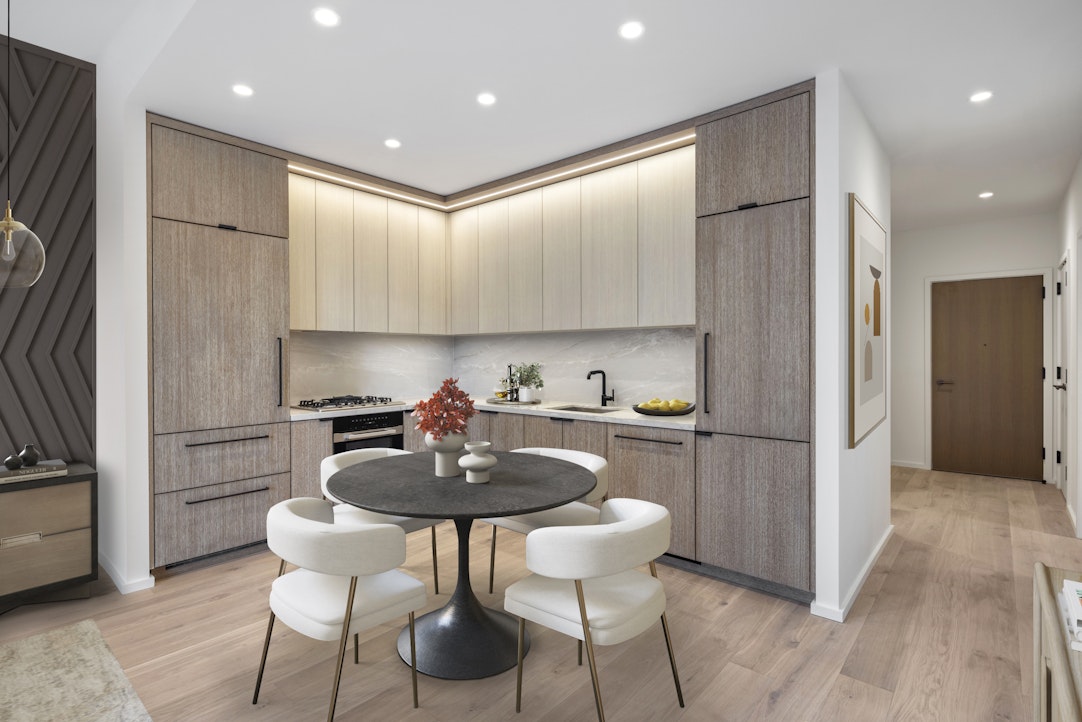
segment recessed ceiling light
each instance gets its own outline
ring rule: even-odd
[[[988,91],[980,91],[970,96],[969,100],[973,103],[981,103],[986,101],[992,98],[993,96],[992,92]]]
[[[477,97],[477,102],[482,105],[487,106],[493,105],[496,101],[495,95],[489,92],[481,92]]]
[[[246,97],[252,96],[254,91],[251,87],[243,84],[235,84],[232,88],[233,92],[239,96]]]
[[[384,141],[385,146],[392,149],[396,149],[401,147],[401,142],[394,138],[390,138]]]
[[[623,38],[631,40],[640,37],[644,31],[644,25],[638,21],[628,21],[621,25],[619,29],[619,33]]]
[[[333,9],[322,7],[313,10],[313,18],[317,23],[326,27],[336,27],[340,22],[340,16]]]
[[[986,191],[979,194],[979,198],[983,199],[987,199],[993,197],[994,193],[990,191]]]

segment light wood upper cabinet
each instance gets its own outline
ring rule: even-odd
[[[632,327],[637,324],[637,239],[638,163],[630,163],[582,176],[581,182],[581,328],[609,328]]]
[[[316,330],[316,261],[315,218],[315,180],[294,174],[289,174],[289,271],[290,293],[290,328],[300,330]]]
[[[543,293],[543,330],[571,330],[582,328],[581,271],[581,204],[580,179],[576,178],[546,186],[542,189],[543,197],[543,254],[542,271]]]
[[[690,325],[695,324],[695,146],[688,146],[638,161],[638,325],[644,327]]]
[[[514,332],[537,332],[543,329],[543,300],[542,279],[543,255],[542,242],[543,234],[542,189],[537,189],[508,197],[508,228],[509,246],[508,269],[508,297],[509,331]]]
[[[388,332],[388,207],[386,198],[359,191],[353,191],[353,245],[354,255],[353,276],[354,330],[364,332]]]
[[[810,93],[804,93],[710,122],[697,128],[697,216],[705,216],[738,209],[749,204],[763,205],[805,197],[810,194]]]
[[[316,326],[318,330],[337,331],[354,331],[354,303],[353,299],[354,277],[354,264],[353,191],[330,183],[316,182]]]
[[[509,332],[509,244],[508,199],[499,199],[478,206],[478,332]]]
[[[452,334],[476,334],[479,328],[478,321],[479,308],[478,303],[479,280],[478,265],[478,207],[474,207],[454,212],[450,215],[450,259],[451,279],[450,330]]]
[[[288,180],[285,160],[159,125],[152,125],[151,166],[151,206],[152,216],[212,226],[226,226],[250,232],[283,237],[288,236]]]
[[[418,277],[419,281],[418,297],[419,309],[418,315],[419,333],[435,335],[447,334],[448,300],[447,286],[448,222],[447,214],[433,209],[418,207],[419,251]]]
[[[419,251],[417,206],[389,198],[387,219],[388,227],[388,331],[392,333],[418,333],[418,277]]]

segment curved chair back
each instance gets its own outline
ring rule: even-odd
[[[530,571],[550,578],[567,579],[585,579],[616,574],[654,560],[668,550],[670,544],[671,520],[669,512],[664,506],[637,499],[609,499],[602,504],[598,525],[551,527],[542,528],[530,532],[526,540],[526,564]]]
[[[333,524],[333,503],[320,499],[302,497],[284,500],[272,506],[267,515],[267,540],[269,548],[283,560],[302,568],[325,574],[350,577],[378,574],[398,567],[404,562],[406,555],[405,531],[395,524],[353,525]]]
[[[582,451],[543,447],[528,447],[512,450],[516,453],[530,453],[565,460],[582,466],[593,472],[597,480],[595,488],[578,500],[582,502],[592,502],[602,499],[607,492],[608,484],[608,464],[606,459],[594,454]]]
[[[385,457],[413,453],[405,450],[389,448],[371,448],[369,449],[359,449],[342,452],[326,457],[321,462],[320,471],[322,492],[325,497],[338,503],[342,502],[327,491],[327,482],[334,473],[349,466],[371,460]]]

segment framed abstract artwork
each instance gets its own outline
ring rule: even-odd
[[[849,281],[850,316],[849,321],[849,448],[854,448],[886,418],[886,327],[885,304],[887,296],[886,279],[886,230],[854,193],[849,193],[849,209],[850,270]]]

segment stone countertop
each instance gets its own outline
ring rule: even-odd
[[[627,407],[605,407],[616,409],[606,413],[596,413],[562,410],[554,407],[574,405],[592,408],[601,408],[595,404],[564,401],[542,401],[538,403],[528,404],[500,402],[492,403],[485,399],[474,398],[474,403],[477,410],[560,418],[578,419],[592,421],[691,431],[695,429],[695,412],[674,416],[660,416],[640,414]],[[411,411],[416,401],[410,400],[399,404],[363,409],[351,409],[325,412],[291,409],[291,421],[298,421],[360,415],[371,413],[402,411]]]

